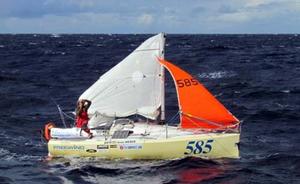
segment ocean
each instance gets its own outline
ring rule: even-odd
[[[47,147],[41,138],[40,131],[48,121],[53,121],[62,126],[56,106],[57,103],[66,112],[73,111],[79,96],[103,74],[123,59],[150,35],[118,35],[86,34],[51,35],[43,34],[1,34],[0,39],[0,174],[0,183],[128,183],[132,184],[139,183],[215,183],[219,184],[282,183],[300,183],[300,35],[198,35],[167,35],[165,58],[192,74],[216,96],[232,113],[242,121],[242,128],[240,146],[240,159],[205,160],[194,158],[171,160],[134,161],[130,160],[105,160],[94,158],[63,158],[47,160]],[[166,103],[167,119],[172,117],[178,110],[176,92],[171,78],[167,75],[166,90]]]

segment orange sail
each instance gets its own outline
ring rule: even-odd
[[[163,59],[159,59],[160,62],[171,74],[175,83],[176,87],[179,105],[179,109],[181,113],[181,128],[192,128],[215,129],[222,129],[235,126],[239,123],[239,120],[235,117],[214,97],[205,87],[189,74],[178,67]]]

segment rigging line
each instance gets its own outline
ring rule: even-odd
[[[236,122],[235,124],[229,125],[225,126],[227,125],[220,125],[217,123],[213,124],[215,123],[210,121],[207,120],[207,121],[204,119],[199,118],[191,115],[182,113],[184,115],[190,120],[191,120],[192,123],[197,126],[201,128],[203,128],[198,125],[198,124],[191,119],[191,118],[198,119],[198,120],[206,122],[212,124],[216,126],[219,126],[219,128],[226,128],[224,131],[228,130],[226,129],[233,130],[233,127],[237,126],[240,122]]]
[[[75,120],[75,118],[74,118],[62,111],[63,114],[70,119]]]
[[[203,127],[202,127],[198,124],[192,119],[191,120],[191,116],[188,116],[184,114],[181,112],[181,114],[185,115],[194,125],[201,129],[203,129]],[[209,128],[209,130],[210,130],[210,129]]]
[[[136,50],[132,53],[137,52],[138,52],[143,51],[141,52],[146,51],[150,51],[161,50],[159,48],[157,49],[142,49]]]
[[[219,123],[210,121],[199,117],[194,116],[190,114],[188,114],[181,112],[181,114],[185,116],[190,118],[194,118],[198,120],[203,121],[206,123],[207,123],[220,127],[228,127],[223,125],[222,125]]]
[[[56,105],[59,112],[60,117],[63,124],[65,128],[67,127],[65,121],[62,110],[61,109],[58,103],[56,103],[56,102],[51,96],[50,98],[55,105]]]
[[[179,111],[177,111],[177,112],[174,116],[173,114],[173,118],[172,116],[169,120],[165,121],[165,125],[169,125],[167,124],[172,121],[177,117],[178,117],[179,113]],[[164,132],[162,132],[161,131],[160,136],[162,135],[166,135],[166,134],[165,130]]]
[[[66,129],[67,127],[65,121],[63,112],[59,105],[57,105],[58,110],[63,124]]]
[[[170,123],[172,121],[176,118],[178,117],[179,113],[179,111],[177,111],[177,113],[172,117],[168,120],[167,119],[166,124]]]

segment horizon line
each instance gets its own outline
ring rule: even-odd
[[[63,32],[59,33],[53,32],[55,33],[48,32],[50,33],[44,32],[27,32],[21,33],[23,32],[14,33],[10,32],[4,33],[6,32],[1,33],[0,31],[0,35],[5,35],[9,34],[14,35],[20,34],[41,35],[77,35],[75,34],[80,35],[148,35],[153,34],[153,35],[161,33],[164,33],[168,35],[299,35],[300,33],[172,33],[162,32],[136,33],[93,33],[89,32],[83,33],[76,33]]]

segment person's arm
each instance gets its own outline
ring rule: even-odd
[[[92,102],[88,100],[84,100],[86,102],[87,102],[86,108],[87,110],[90,106]]]

